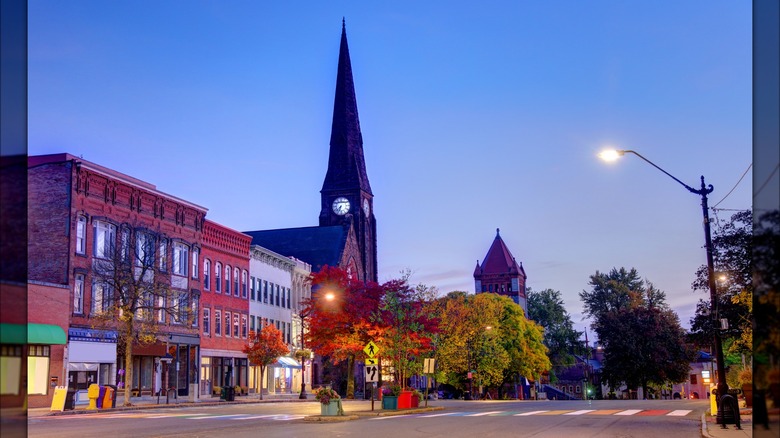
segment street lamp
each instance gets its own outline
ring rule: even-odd
[[[712,327],[714,331],[714,338],[718,379],[717,392],[718,399],[729,392],[726,380],[726,373],[717,313],[717,299],[715,275],[713,257],[713,249],[708,211],[707,195],[713,191],[713,185],[705,185],[704,176],[701,176],[701,189],[696,189],[684,183],[640,154],[632,150],[608,150],[600,153],[599,157],[607,161],[614,161],[625,154],[630,153],[635,155],[673,179],[684,187],[690,192],[700,196],[702,209],[708,274],[708,284],[710,292]]]
[[[303,355],[301,355],[301,391],[298,399],[307,399],[306,388],[306,357]],[[305,347],[305,318],[308,317],[312,310],[302,311],[298,313],[301,323],[301,329],[300,338],[301,350],[304,354],[306,352]]]

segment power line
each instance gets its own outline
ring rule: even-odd
[[[754,191],[754,199],[765,187],[778,171],[780,168],[780,163],[778,163],[775,167],[774,169],[763,184],[762,184],[758,190]]]
[[[718,205],[724,201],[736,188],[748,172],[752,166],[752,162],[746,170],[739,179],[732,189],[719,201],[714,205],[712,206],[713,210]]]

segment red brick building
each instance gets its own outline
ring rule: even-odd
[[[249,297],[249,257],[251,237],[211,221],[205,220],[203,234],[201,313],[201,355],[200,388],[201,394],[210,394],[214,387],[233,386],[248,387],[248,367],[247,356],[242,350],[248,339]]]
[[[478,260],[474,271],[475,287],[475,294],[490,292],[509,297],[523,308],[526,318],[528,316],[526,289],[526,282],[527,276],[521,262],[518,263],[500,236],[500,232],[497,228],[495,238],[481,265]]]
[[[68,287],[65,316],[69,319],[67,354],[63,359],[64,379],[70,389],[85,389],[90,383],[130,385],[138,395],[157,393],[165,387],[177,390],[179,395],[188,395],[189,385],[197,383],[199,348],[199,319],[186,316],[197,312],[201,288],[200,258],[203,223],[207,212],[205,208],[161,192],[154,185],[68,154],[29,157],[28,163],[29,233],[29,279],[33,282]],[[106,317],[127,294],[110,285],[99,269],[107,262],[133,257],[153,261],[153,282],[165,285],[167,295],[156,295],[143,303],[149,310],[137,309],[136,320],[150,320],[156,334],[148,345],[135,345],[132,360],[133,380],[126,383],[121,344],[115,326],[105,323]],[[47,301],[39,305],[31,298],[30,315],[43,312]],[[42,298],[44,291],[32,286],[28,292]]]

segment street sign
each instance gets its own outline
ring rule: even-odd
[[[378,354],[379,350],[377,346],[372,342],[374,341],[369,341],[366,345],[363,350],[368,357],[372,358]]]
[[[374,365],[370,365],[372,366],[367,366],[365,367],[366,375],[366,382],[378,382],[379,378],[379,370],[378,366]]]
[[[379,363],[379,358],[366,358],[365,361],[365,365],[367,366],[374,365],[378,365]]]
[[[424,361],[424,368],[423,373],[426,374],[434,374],[435,359],[431,358],[425,358]]]

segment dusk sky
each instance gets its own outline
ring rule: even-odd
[[[595,272],[631,266],[663,292],[687,328],[697,300],[710,296],[690,289],[697,267],[706,262],[700,198],[635,156],[627,155],[614,164],[598,160],[597,153],[606,147],[635,150],[687,184],[698,188],[701,174],[716,188],[710,196],[711,216],[726,220],[735,210],[751,208],[750,174],[737,184],[751,164],[751,2],[727,0],[657,1],[377,1],[83,1],[29,0],[29,155],[67,152],[156,185],[159,190],[208,208],[207,218],[239,231],[318,225],[320,191],[326,172],[341,25],[345,17],[367,167],[377,219],[379,280],[390,280],[411,269],[413,282],[437,287],[442,294],[455,290],[474,292],[473,270],[491,245],[497,229],[517,260],[523,263],[530,288],[560,290],[577,329],[585,328],[579,295]]]

